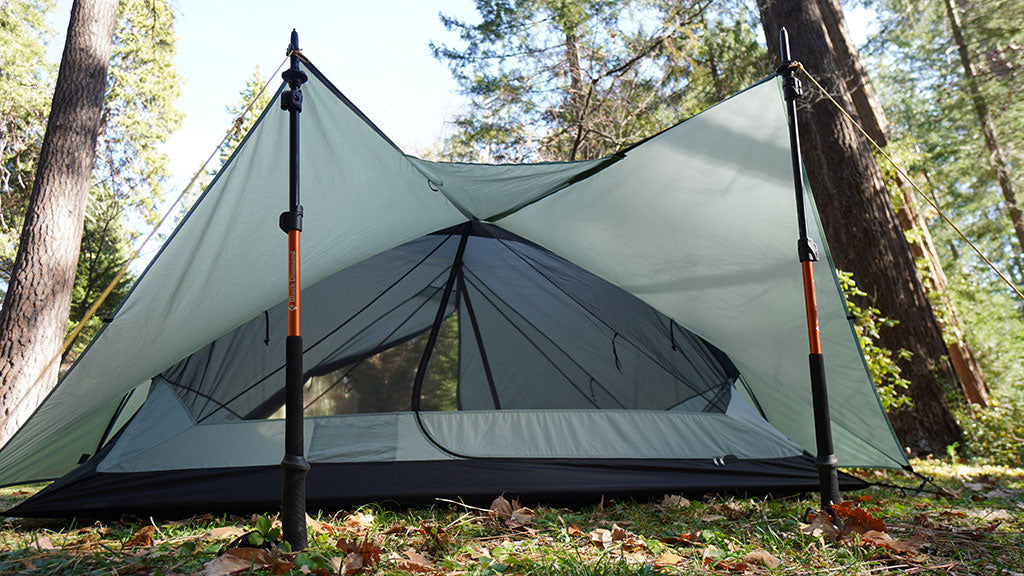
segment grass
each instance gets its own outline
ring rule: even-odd
[[[408,509],[388,509],[373,505],[321,516],[310,523],[310,549],[299,555],[276,546],[272,518],[204,515],[177,521],[129,518],[110,523],[76,520],[4,519],[0,531],[0,574],[67,575],[108,574],[150,574],[166,576],[189,574],[396,574],[595,576],[716,573],[870,575],[890,573],[1008,576],[1024,574],[1024,469],[927,460],[913,462],[918,471],[933,478],[944,493],[902,494],[898,489],[876,487],[846,495],[862,513],[847,518],[876,518],[885,521],[886,534],[856,531],[838,540],[817,535],[801,520],[806,510],[815,506],[813,495],[743,498],[713,495],[682,502],[605,501],[588,507],[519,509],[514,517],[438,500],[434,506]],[[229,543],[253,531],[268,541],[266,552],[243,546],[217,558]],[[869,472],[869,480],[917,487],[916,479],[898,472]],[[0,489],[0,506],[10,507],[42,486]]]

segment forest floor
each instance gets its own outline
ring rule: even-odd
[[[813,495],[766,497],[708,496],[690,499],[670,495],[651,501],[605,500],[583,508],[521,507],[498,497],[488,510],[440,499],[427,508],[386,508],[374,504],[309,519],[310,547],[303,553],[290,553],[282,543],[276,518],[203,515],[180,520],[125,517],[116,522],[0,518],[0,575],[152,574],[156,575],[301,574],[573,575],[772,574],[882,575],[889,574],[1024,575],[1024,469],[916,459],[914,469],[936,481],[917,494],[919,479],[901,472],[860,473],[869,481],[911,487],[907,493],[891,487],[875,487],[846,494],[848,501],[839,509],[843,530],[806,511],[816,506]],[[42,486],[0,489],[0,507],[6,510]]]

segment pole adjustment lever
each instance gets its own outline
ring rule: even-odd
[[[302,229],[303,209],[301,205],[296,205],[294,210],[281,213],[279,217],[279,226],[282,231],[286,233],[294,230],[301,231]]]
[[[799,260],[802,262],[815,262],[819,260],[819,256],[818,247],[812,238],[800,238],[798,241],[798,248]]]

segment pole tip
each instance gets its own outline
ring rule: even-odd
[[[289,45],[290,50],[299,50],[298,32],[293,28],[291,32],[290,39],[290,47]]]

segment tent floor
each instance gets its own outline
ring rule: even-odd
[[[372,463],[314,463],[307,482],[307,507],[311,510],[335,510],[344,506],[372,502],[401,505],[433,502],[435,497],[461,498],[464,502],[486,505],[499,494],[531,504],[589,504],[601,497],[655,497],[668,493],[694,495],[709,493],[787,493],[818,490],[817,473],[809,456],[757,461],[733,461],[719,466],[708,460],[574,460],[570,461],[466,460]],[[125,474],[98,473],[87,463],[4,514],[25,517],[107,517],[132,514],[178,517],[207,512],[254,513],[279,509],[282,471],[278,466],[163,471]],[[841,485],[844,490],[863,488],[866,484],[854,477],[841,473]]]

